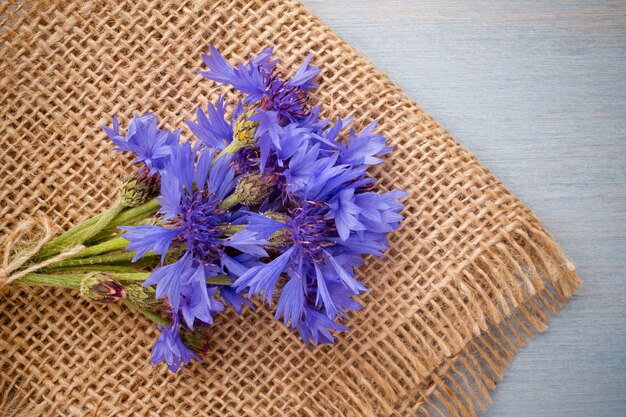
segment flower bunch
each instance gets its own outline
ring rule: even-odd
[[[403,191],[376,192],[366,170],[391,150],[383,136],[375,133],[376,122],[359,132],[349,128],[351,117],[331,122],[320,117],[320,107],[310,105],[310,95],[317,87],[315,80],[320,71],[308,56],[289,79],[279,72],[270,48],[234,67],[211,45],[209,54],[202,56],[208,70],[199,72],[206,78],[234,88],[242,97],[234,103],[221,96],[204,110],[198,107],[195,120],[185,120],[196,141],[180,142],[180,130],[171,131],[159,128],[155,114],[135,116],[123,133],[115,116],[111,127],[103,127],[120,152],[132,152],[139,167],[137,174],[125,183],[118,204],[86,226],[81,225],[42,247],[32,260],[47,263],[44,268],[21,279],[25,283],[41,283],[45,274],[56,277],[87,270],[98,271],[81,280],[81,292],[89,299],[102,302],[122,301],[156,321],[161,331],[152,351],[153,364],[164,361],[173,372],[189,362],[204,345],[199,334],[213,323],[215,315],[230,306],[240,313],[255,295],[275,309],[275,319],[296,330],[306,344],[334,343],[333,332],[348,330],[342,322],[351,310],[362,308],[354,297],[367,289],[355,274],[365,255],[381,256],[387,247],[387,234],[400,226]],[[55,256],[76,243],[85,246],[76,254],[49,262]]]

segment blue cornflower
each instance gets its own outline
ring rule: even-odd
[[[345,127],[345,122],[340,120],[337,124],[311,139],[308,146],[301,146],[289,159],[283,172],[286,192],[294,197],[289,201],[310,200],[326,203],[329,209],[327,219],[333,219],[340,239],[346,240],[352,232],[361,233],[365,231],[387,233],[397,228],[402,217],[399,213],[403,206],[397,200],[406,194],[399,191],[381,194],[368,191],[373,179],[366,176],[367,166],[382,162],[378,156],[389,152],[391,148],[386,146],[384,137],[373,133],[376,124],[372,123],[358,134],[351,130],[348,144],[337,143],[337,134]]]
[[[293,76],[286,81],[276,69],[279,60],[271,60],[272,49],[268,48],[263,51],[255,58],[251,57],[246,65],[241,63],[234,67],[227,62],[215,47],[210,46],[210,55],[203,55],[204,63],[208,66],[208,71],[200,71],[200,74],[210,79],[223,84],[229,84],[246,95],[245,103],[250,106],[258,103],[260,110],[274,112],[281,120],[292,121],[299,120],[307,116],[308,90],[318,87],[312,80],[320,73],[320,69],[309,64],[312,56],[308,56]]]
[[[256,213],[247,213],[245,217],[249,229],[265,239],[278,235],[287,243],[280,248],[276,257],[268,263],[262,263],[245,271],[234,284],[236,288],[246,288],[250,295],[259,294],[271,304],[274,291],[280,287],[280,296],[276,311],[276,318],[283,317],[285,324],[291,322],[291,328],[297,328],[305,341],[312,340],[314,344],[333,342],[330,330],[344,329],[334,320],[361,306],[350,297],[365,291],[365,287],[354,277],[354,270],[362,264],[362,255],[368,254],[380,256],[387,247],[387,233],[397,228],[401,219],[402,204],[396,201],[404,196],[404,192],[396,191],[380,194],[369,191],[372,179],[366,177],[366,165],[379,162],[375,155],[387,152],[388,148],[377,143],[369,147],[358,142],[364,137],[373,137],[373,143],[380,140],[372,134],[373,124],[360,135],[351,134],[349,145],[326,146],[322,142],[313,140],[293,153],[284,163],[284,168],[277,165],[273,168],[282,175],[288,197],[284,202],[287,219],[283,221]]]
[[[223,84],[229,84],[244,94],[229,118],[225,99],[221,96],[204,111],[198,107],[195,121],[184,120],[198,140],[197,145],[178,144],[178,133],[159,130],[151,114],[133,118],[125,136],[120,135],[116,117],[111,128],[104,128],[120,151],[131,151],[160,179],[159,216],[162,224],[123,227],[129,250],[136,251],[134,262],[150,251],[161,256],[161,263],[146,280],[145,286],[155,285],[157,298],[167,297],[174,321],[164,329],[153,349],[153,362],[166,361],[173,371],[196,356],[179,339],[178,328],[212,324],[214,315],[230,305],[239,313],[245,304],[253,307],[247,297],[258,294],[271,305],[275,293],[278,297],[275,317],[298,331],[306,344],[334,343],[333,332],[348,329],[339,322],[351,311],[362,308],[353,297],[367,290],[355,274],[365,255],[381,256],[388,246],[387,234],[400,226],[402,205],[398,200],[407,194],[400,191],[377,193],[372,188],[374,179],[367,176],[367,167],[377,164],[391,149],[382,135],[375,133],[376,121],[358,132],[349,127],[353,118],[339,119],[333,124],[320,117],[320,107],[308,107],[308,92],[318,86],[313,82],[320,70],[310,64],[311,56],[307,57],[291,78],[285,78],[277,69],[271,47],[235,66],[230,65],[214,47],[210,45],[210,54],[202,56],[209,70],[200,72],[203,76]],[[233,285],[213,286],[210,279],[218,276]],[[258,200],[247,198],[256,187],[264,192]],[[178,260],[163,265],[171,256]]]
[[[354,267],[360,264],[360,258],[351,256],[342,256],[342,246],[336,246],[337,233],[332,221],[325,218],[329,208],[323,204],[304,202],[301,206],[288,210],[289,214],[286,221],[274,220],[264,215],[249,213],[247,217],[248,229],[264,238],[279,233],[286,243],[280,250],[280,254],[270,262],[257,265],[244,272],[234,284],[236,288],[246,287],[250,295],[259,294],[271,304],[273,293],[281,276],[284,272],[289,278],[282,289],[277,308],[276,317],[284,316],[284,323],[291,322],[291,327],[295,327],[301,322],[306,305],[323,304],[330,319],[336,317],[339,312],[349,308],[353,305],[340,304],[343,300],[331,297],[328,288],[338,282],[353,295],[362,292],[365,288],[354,276]]]
[[[151,113],[147,113],[141,116],[134,116],[129,125],[125,136],[120,134],[117,116],[113,116],[113,123],[112,127],[102,126],[109,138],[118,146],[114,149],[120,152],[132,152],[136,157],[133,162],[143,162],[149,171],[149,176],[162,170],[169,159],[172,147],[178,145],[179,141],[180,131],[177,129],[172,132],[157,127],[158,119]]]
[[[175,372],[182,366],[189,363],[193,359],[199,359],[197,355],[191,350],[185,346],[180,337],[179,330],[179,323],[177,315],[173,314],[173,320],[165,327],[158,325],[159,330],[161,330],[161,334],[153,346],[152,351],[152,364],[155,365],[161,362],[165,361],[170,371]]]
[[[148,225],[121,227],[125,232],[122,236],[130,242],[126,249],[137,251],[134,261],[150,250],[162,256],[162,261],[170,248],[175,248],[183,254],[176,262],[156,268],[143,285],[156,285],[156,294],[159,299],[166,296],[174,311],[179,311],[180,306],[188,324],[192,328],[194,317],[206,323],[211,323],[209,311],[216,311],[220,308],[211,304],[210,295],[203,290],[199,293],[190,291],[200,283],[222,271],[222,262],[228,248],[259,257],[267,255],[262,246],[268,244],[266,240],[258,239],[249,231],[241,231],[229,237],[223,232],[233,218],[233,213],[220,207],[221,201],[233,191],[236,181],[234,169],[228,156],[216,158],[214,150],[193,151],[189,143],[174,147],[171,159],[161,173],[161,196],[157,200],[161,205],[160,212],[165,222],[164,226]]]

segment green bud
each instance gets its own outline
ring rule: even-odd
[[[286,246],[290,241],[289,237],[284,228],[275,232],[270,236],[268,240],[269,244],[269,247],[274,248],[282,248]]]
[[[274,248],[278,248],[285,247],[290,241],[290,237],[287,229],[280,229],[271,235],[268,240],[270,244],[269,247]],[[272,210],[261,213],[261,214],[274,220],[285,223],[288,219],[288,216],[286,214],[273,211]]]
[[[256,108],[253,107],[244,112],[237,118],[233,131],[233,142],[236,142],[239,146],[239,148],[255,146],[255,139],[254,137],[259,124],[258,122],[251,121],[248,119],[256,113]]]
[[[284,223],[286,223],[289,218],[287,214],[278,212],[271,210],[270,210],[260,213],[264,216],[277,221]]]
[[[126,289],[128,297],[133,303],[142,308],[149,310],[159,309],[162,303],[161,301],[156,299],[156,290],[152,287],[148,287],[144,288],[140,285],[136,284],[130,284]]]
[[[234,194],[236,199],[240,204],[250,206],[258,205],[270,194],[272,185],[268,179],[257,174],[250,174],[241,179],[237,184]]]
[[[98,303],[111,303],[116,302],[127,297],[127,293],[123,285],[108,274],[98,272],[87,276],[81,281],[80,291],[81,295],[87,300]]]
[[[150,200],[158,195],[160,184],[159,176],[155,174],[149,177],[147,169],[143,169],[138,175],[128,178],[122,186],[120,198],[121,204],[126,207],[136,207]]]

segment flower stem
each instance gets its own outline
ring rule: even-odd
[[[157,212],[160,207],[160,205],[156,199],[152,199],[141,205],[123,211],[110,221],[106,227],[105,227],[97,234],[90,239],[91,242],[98,242],[111,237],[111,234],[117,232],[119,226],[136,224]]]
[[[243,230],[246,228],[246,225],[234,225],[230,224],[228,225],[220,228],[220,229],[223,233],[227,235],[231,235]]]
[[[80,285],[85,276],[84,274],[51,274],[31,273],[13,282],[12,285],[27,286],[44,286],[70,288],[80,288]]]
[[[81,283],[88,274],[53,274],[31,273],[13,282],[12,285],[29,286],[44,286],[70,288],[80,288]],[[122,273],[112,272],[110,274],[112,278],[122,282],[144,282],[150,274],[146,272],[126,272]]]
[[[60,253],[64,250],[83,243],[89,240],[103,230],[125,207],[118,201],[110,209],[103,213],[85,221],[72,228],[60,236],[45,244],[41,249],[31,260],[34,262],[42,261]]]
[[[101,243],[86,248],[82,251],[75,255],[71,258],[66,258],[66,259],[80,258],[84,258],[102,254],[119,250],[125,249],[129,242],[121,236],[116,236]]]
[[[108,254],[84,258],[72,259],[62,261],[52,264],[45,269],[47,270],[70,267],[80,267],[94,265],[122,263],[130,262],[134,258],[135,254],[134,252],[122,252],[124,253]],[[150,253],[141,260],[150,263],[157,263],[161,257]],[[132,264],[136,266],[136,263]]]
[[[130,273],[145,272],[140,269],[145,266],[145,262],[139,261],[131,266],[104,264],[83,265],[59,267],[54,267],[43,271],[47,272],[62,273],[88,272],[93,271],[111,273],[109,272]]]
[[[127,298],[122,300],[122,303],[131,308],[139,312],[146,317],[156,324],[161,324],[162,326],[166,326],[169,324],[169,320],[163,317],[158,314],[140,307]]]
[[[149,272],[115,272],[110,274],[113,278],[119,281],[126,282],[143,282],[150,276]]]
[[[225,198],[219,206],[219,208],[223,210],[227,210],[239,203],[237,194],[236,193],[232,193],[232,194]]]
[[[232,281],[230,277],[230,276],[223,274],[207,278],[206,281],[207,284],[216,285],[228,285],[228,286],[232,285]]]
[[[233,141],[216,156],[216,160],[221,157],[225,155],[231,155],[235,153],[244,147],[245,147],[245,143],[242,143],[241,141],[234,139]]]

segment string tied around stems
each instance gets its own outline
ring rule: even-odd
[[[5,239],[3,243],[4,248],[0,270],[0,294],[3,289],[14,281],[49,265],[63,260],[73,256],[84,249],[86,247],[80,244],[69,248],[65,250],[53,257],[31,265],[24,269],[20,269],[35,255],[39,252],[44,245],[52,240],[56,234],[55,228],[51,220],[44,216],[38,216],[31,219],[21,222]]]

